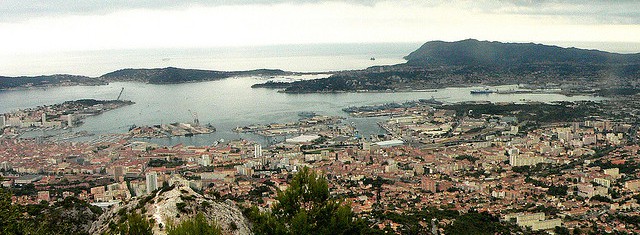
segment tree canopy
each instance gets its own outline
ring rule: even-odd
[[[330,198],[328,183],[324,176],[313,171],[305,167],[293,177],[288,188],[284,191],[279,191],[276,197],[277,201],[270,210],[262,212],[256,207],[250,208],[247,213],[253,224],[253,232],[257,234],[362,234],[374,232],[365,224],[363,220],[355,218],[350,206],[344,204],[342,201]]]
[[[11,193],[0,187],[0,234],[32,234],[36,235],[43,234],[87,234],[91,223],[103,212],[99,207],[92,206],[88,203],[73,197],[68,197],[63,200],[50,205],[44,201],[39,204],[27,205],[23,205],[12,203],[11,197]]]

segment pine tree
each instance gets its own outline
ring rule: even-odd
[[[270,211],[260,212],[257,207],[252,207],[248,213],[248,217],[253,220],[253,231],[257,234],[361,234],[371,232],[363,221],[355,218],[350,206],[346,205],[340,201],[330,198],[328,183],[324,176],[313,171],[305,167],[293,177],[288,188],[284,191],[279,191],[276,197],[277,201]]]

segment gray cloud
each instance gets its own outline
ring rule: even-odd
[[[575,22],[582,23],[598,23],[621,24],[640,24],[640,1],[636,0],[612,0],[608,1],[596,0],[542,0],[538,1],[528,0],[516,0],[514,1],[502,1],[506,6],[510,5],[514,7],[497,7],[489,10],[498,13],[515,14],[517,15],[564,17]]]
[[[112,0],[108,1],[102,0],[2,0],[0,3],[0,20],[6,21],[23,20],[36,17],[66,15],[105,14],[120,10],[131,9],[163,9],[180,8],[198,6],[217,6],[234,5],[265,4],[263,5],[286,3],[300,4],[326,2],[328,0],[181,0]],[[345,1],[329,0],[337,2],[345,2],[363,5],[374,5],[382,0],[349,0]]]
[[[457,1],[437,0],[430,1],[410,1],[402,2],[416,5],[434,7],[440,5],[456,4],[462,7],[494,14],[510,14],[543,17],[548,16],[563,17],[575,22],[582,23],[640,24],[640,0],[513,0],[461,0]],[[0,22],[19,21],[45,16],[105,14],[127,9],[176,9],[197,6],[213,6],[259,4],[278,4],[282,3],[301,4],[328,2],[346,2],[359,5],[372,6],[380,2],[388,1],[393,3],[397,1],[383,0],[345,0],[341,1],[335,0],[188,0],[184,1],[168,0],[82,0],[1,0],[0,5]]]

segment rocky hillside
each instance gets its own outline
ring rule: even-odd
[[[170,187],[159,190],[152,195],[137,197],[111,209],[104,212],[92,225],[90,231],[91,234],[101,234],[112,231],[114,225],[123,221],[129,213],[139,213],[145,218],[151,221],[154,234],[166,234],[165,229],[169,223],[178,224],[183,220],[194,216],[198,213],[202,213],[207,219],[215,221],[220,227],[224,234],[242,235],[247,234],[251,234],[249,223],[240,210],[233,202],[229,200],[221,202],[203,196],[197,193],[190,188],[185,180],[174,178]]]

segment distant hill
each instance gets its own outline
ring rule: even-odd
[[[67,86],[86,85],[105,85],[110,82],[121,81],[130,81],[157,84],[172,84],[190,82],[208,81],[222,79],[237,76],[275,76],[290,75],[295,73],[276,69],[260,69],[244,71],[222,71],[191,69],[186,69],[171,67],[165,68],[141,69],[123,69],[108,73],[96,78],[84,76],[61,74],[54,75],[26,76],[14,77],[0,76],[0,90],[37,87]]]
[[[122,69],[102,75],[100,78],[105,81],[137,81],[158,84],[187,82],[205,80],[214,80],[229,77],[224,72],[216,71],[189,69],[182,69],[171,67],[166,68],[146,69]]]
[[[480,41],[473,39],[469,39],[455,42],[432,41],[424,44],[417,50],[404,57],[409,65],[491,65],[510,66],[533,63],[570,63],[593,64],[630,63],[636,63],[640,62],[640,54],[620,54],[594,50],[589,50],[573,48],[565,48],[540,44],[528,43],[504,43],[498,42]]]
[[[640,82],[640,54],[620,54],[601,51],[562,47],[530,43],[507,43],[483,41],[469,39],[455,42],[432,41],[424,44],[419,48],[405,57],[407,63],[387,66],[377,66],[355,71],[344,71],[323,79],[292,82],[285,87],[284,84],[261,84],[254,87],[263,87],[284,88],[284,92],[291,93],[382,91],[401,91],[430,89],[455,86],[482,85],[529,84],[544,87],[551,85],[576,93],[590,92],[594,90],[612,88],[636,88]]]
[[[223,71],[204,70],[192,69],[184,69],[172,67],[168,67],[166,68],[142,69],[123,69],[108,73],[101,76],[98,78],[104,81],[135,81],[156,84],[169,84],[189,82],[205,81],[216,80],[236,76],[249,76],[253,75],[270,76],[291,74],[291,72],[287,72],[280,70],[273,70],[265,69],[245,71],[235,71],[231,72]]]

